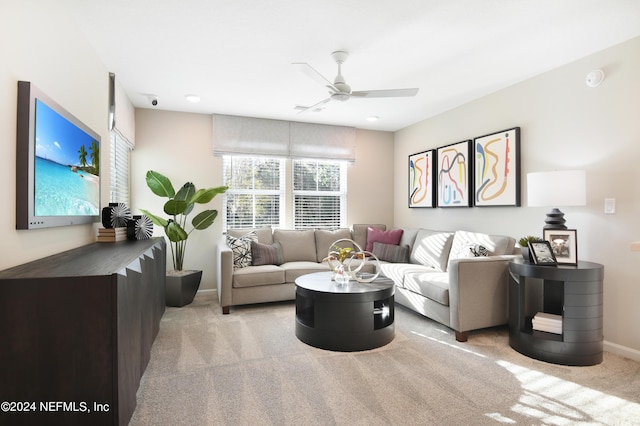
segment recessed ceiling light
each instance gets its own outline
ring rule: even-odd
[[[372,115],[372,116],[367,117],[367,119],[366,120],[370,122],[374,122],[378,121],[379,117],[377,116]]]
[[[193,103],[198,102],[200,101],[200,97],[198,95],[192,94],[187,94],[189,95],[185,95],[185,97],[188,101]]]

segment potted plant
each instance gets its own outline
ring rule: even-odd
[[[223,186],[214,188],[196,189],[193,183],[187,182],[176,192],[170,180],[165,176],[155,171],[151,170],[146,173],[146,183],[153,193],[168,200],[164,205],[164,212],[171,217],[167,219],[155,215],[141,208],[142,213],[149,217],[154,224],[163,228],[170,243],[173,265],[173,270],[167,271],[166,306],[183,306],[191,303],[199,287],[202,274],[202,270],[183,270],[187,241],[190,234],[196,230],[204,230],[213,224],[218,214],[218,210],[205,210],[195,215],[188,226],[188,216],[193,212],[195,204],[205,204],[211,201],[217,194],[224,193],[229,187]]]
[[[541,242],[544,240],[541,238],[529,235],[521,238],[518,241],[518,245],[520,246],[523,259],[528,262],[532,262],[529,246],[529,242]]]

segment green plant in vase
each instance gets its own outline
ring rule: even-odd
[[[168,199],[164,205],[163,212],[171,217],[164,218],[151,213],[147,210],[141,209],[142,213],[149,217],[154,224],[163,228],[170,243],[174,272],[167,273],[167,281],[166,302],[168,306],[181,306],[191,303],[199,287],[202,271],[188,271],[182,272],[184,263],[188,238],[193,231],[207,229],[213,224],[218,214],[217,210],[208,209],[196,214],[189,223],[188,219],[196,204],[207,204],[217,195],[225,192],[229,188],[225,186],[197,189],[193,183],[187,182],[176,192],[170,180],[160,173],[151,170],[146,173],[146,181],[147,185],[155,195]]]
[[[523,259],[528,262],[531,261],[529,245],[530,242],[541,242],[545,241],[542,238],[529,235],[530,236],[521,237],[518,241],[518,245],[520,246]]]
[[[211,201],[216,195],[226,192],[229,187],[223,186],[214,188],[196,189],[193,183],[187,182],[176,192],[170,180],[165,176],[155,171],[151,170],[146,173],[146,183],[153,193],[168,200],[164,205],[164,212],[172,217],[166,219],[153,214],[147,210],[141,209],[144,214],[150,218],[155,225],[163,227],[166,235],[170,242],[172,254],[174,270],[179,271],[183,270],[183,266],[188,238],[193,231],[206,229],[213,224],[218,214],[217,210],[205,210],[194,216],[190,223],[192,228],[188,228],[188,217],[193,212],[195,204],[205,204]]]

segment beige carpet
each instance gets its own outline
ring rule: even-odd
[[[191,305],[181,308],[167,308],[138,395],[138,405],[130,424],[135,425],[430,425],[493,425],[506,424],[541,425],[640,425],[640,363],[605,352],[603,364],[590,367],[569,367],[540,362],[521,355],[509,347],[506,327],[473,332],[466,343],[456,343],[451,330],[401,307],[396,307],[396,337],[389,345],[370,351],[344,353],[321,350],[299,342],[294,333],[295,307],[293,302],[245,306],[233,309],[230,315],[223,316],[214,296],[198,296]]]

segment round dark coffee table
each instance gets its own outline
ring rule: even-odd
[[[393,340],[395,335],[394,322],[394,282],[386,277],[379,277],[370,283],[359,283],[351,280],[348,284],[339,284],[331,280],[332,272],[320,272],[301,276],[295,280],[296,288],[296,336],[303,342],[318,348],[339,351],[358,351],[371,349],[386,345]]]

